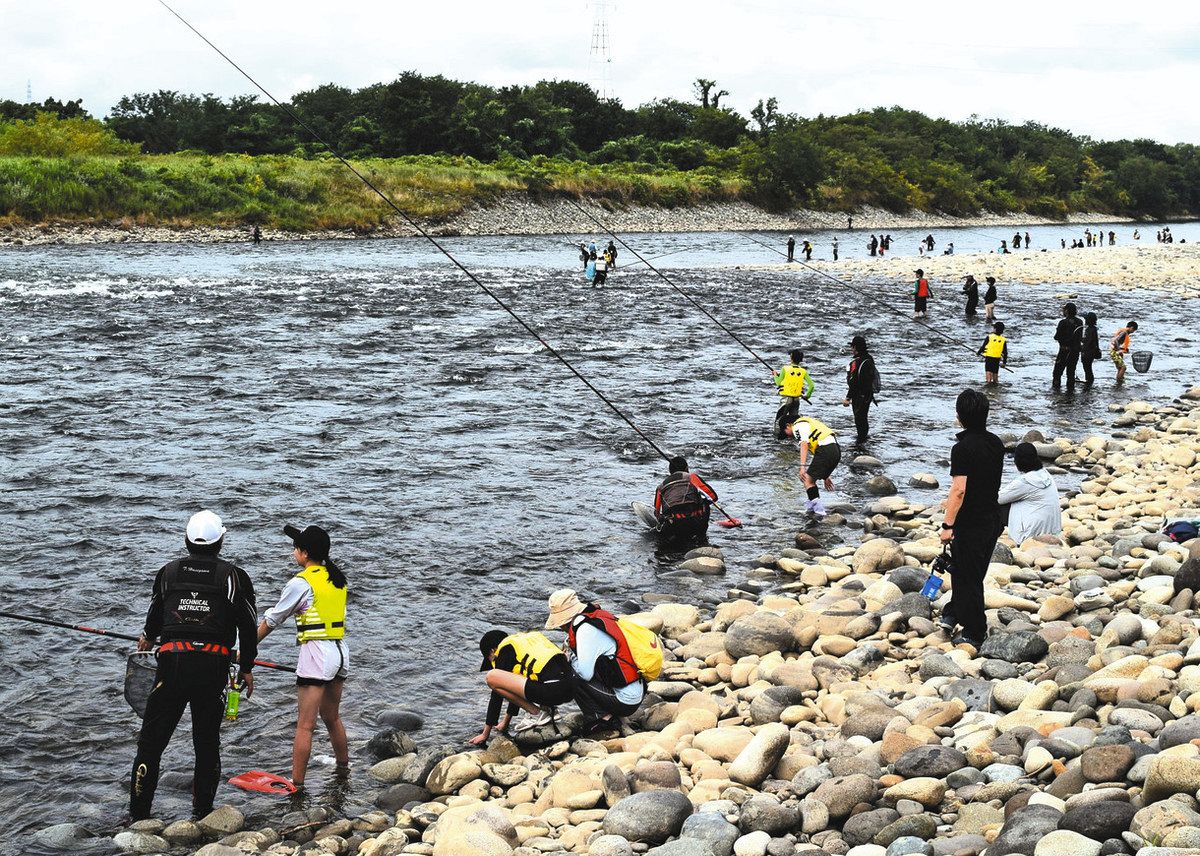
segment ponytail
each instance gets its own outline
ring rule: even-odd
[[[330,581],[336,588],[343,589],[347,588],[347,579],[345,575],[342,571],[332,560],[327,558],[325,562],[326,570]]]

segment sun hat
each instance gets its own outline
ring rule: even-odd
[[[196,513],[189,519],[186,529],[186,540],[194,544],[201,545],[211,545],[221,540],[226,533],[219,516],[207,509]]]
[[[549,615],[544,628],[550,630],[561,628],[586,609],[586,605],[580,601],[575,591],[571,589],[561,589],[552,593],[548,600]]]

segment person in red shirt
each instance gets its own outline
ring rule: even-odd
[[[682,541],[702,540],[706,535],[709,521],[711,504],[718,501],[718,494],[699,475],[689,472],[688,461],[682,456],[676,456],[670,459],[668,466],[669,474],[657,488],[655,497],[654,510],[659,522],[659,533],[665,538]]]
[[[922,269],[917,269],[915,272],[917,279],[914,285],[913,295],[914,301],[914,318],[923,318],[927,317],[927,308],[928,300],[932,295],[932,291]]]

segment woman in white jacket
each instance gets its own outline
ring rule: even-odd
[[[1052,476],[1044,470],[1034,446],[1029,443],[1020,443],[1014,451],[1014,460],[1019,474],[1001,488],[998,498],[999,504],[1008,506],[1008,531],[1010,536],[1018,545],[1028,538],[1044,534],[1060,535],[1063,527],[1057,486]]]

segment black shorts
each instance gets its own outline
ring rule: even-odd
[[[985,372],[994,374],[999,372],[1000,368],[1000,363],[1001,361],[999,357],[985,357]]]
[[[527,680],[524,689],[524,694],[527,701],[540,708],[556,707],[570,702],[573,696],[573,686],[570,678],[551,678],[546,680]]]
[[[828,479],[840,462],[841,454],[840,446],[836,442],[823,446],[819,446],[809,457],[807,469],[810,476],[815,480]]]
[[[346,677],[336,677],[328,680],[306,677],[296,677],[296,686],[327,686],[339,681],[344,681]]]
[[[927,297],[915,297],[914,302],[915,305],[914,312],[926,312],[928,299]]]

